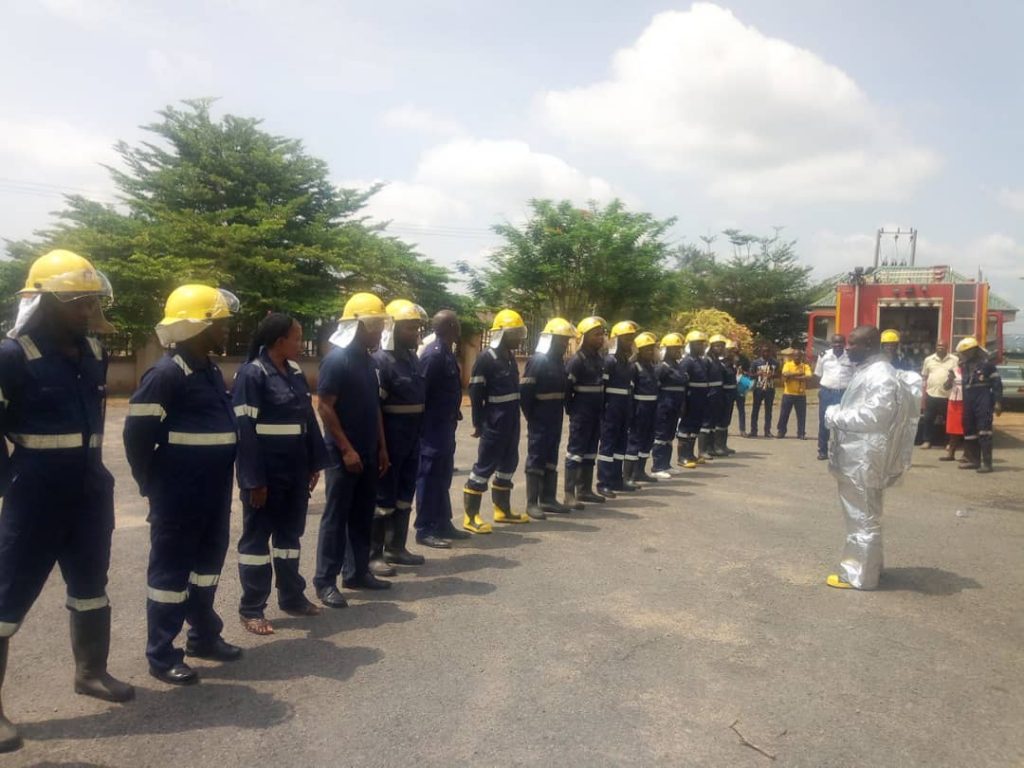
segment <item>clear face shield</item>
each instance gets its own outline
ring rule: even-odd
[[[32,289],[26,289],[19,292],[19,302],[17,315],[13,328],[6,334],[11,338],[15,338],[23,332],[33,317],[37,315],[45,294],[50,294],[64,304],[82,300],[93,300],[88,330],[89,334],[102,334],[113,333],[115,329],[104,317],[103,309],[113,303],[113,290],[108,278],[101,272],[91,269],[82,269],[52,276],[35,284]]]
[[[518,345],[527,339],[527,329],[525,325],[520,327],[502,329],[492,332],[489,345],[493,349],[498,349],[501,344],[503,339],[507,338],[512,345]]]
[[[393,335],[393,321],[388,315],[373,315],[356,318],[344,319],[340,321],[336,330],[329,339],[331,344],[343,349],[347,348],[355,338],[359,325],[362,324],[367,331],[372,334],[380,333],[382,340],[387,336]]]
[[[197,336],[207,329],[216,320],[223,319],[236,315],[240,309],[240,302],[237,296],[231,292],[224,289],[217,289],[217,295],[210,307],[206,308],[201,318],[182,318],[169,323],[162,322],[156,326],[156,333],[162,346],[167,347]]]

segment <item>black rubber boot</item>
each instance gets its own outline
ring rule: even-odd
[[[411,553],[407,550],[408,533],[411,509],[396,509],[392,515],[383,557],[387,563],[395,565],[412,566],[422,565],[426,562],[423,556]]]
[[[394,576],[397,572],[384,560],[384,543],[391,520],[391,515],[387,517],[375,516],[372,521],[371,536],[371,546],[369,564],[369,570],[375,577],[383,577]]]
[[[711,433],[701,431],[698,436],[696,441],[697,445],[696,452],[697,463],[702,464],[713,460],[714,456],[710,453],[709,449],[711,440]]]
[[[714,428],[708,437],[708,454],[715,457],[723,457],[727,456],[722,446],[722,430],[719,428]]]
[[[634,471],[634,481],[642,483],[654,483],[659,482],[657,478],[651,476],[646,473],[646,458],[640,458],[636,463],[636,467]]]
[[[580,510],[584,509],[584,504],[577,496],[577,490],[580,484],[581,464],[565,464],[564,493],[564,505],[569,509]]]
[[[590,503],[605,503],[606,496],[595,493],[593,484],[594,476],[594,464],[589,465],[582,465],[580,469],[580,482],[577,488],[577,497],[581,502]],[[614,493],[610,492],[609,498],[614,498]]]
[[[526,493],[527,499],[526,514],[531,518],[535,520],[543,520],[547,517],[543,510],[539,507],[540,501],[541,486],[543,485],[543,475],[529,470],[526,474]]]
[[[736,451],[728,447],[728,429],[723,429],[720,434],[720,449],[723,453],[723,455],[728,456],[735,454]]]
[[[969,469],[976,470],[981,467],[980,460],[980,454],[979,439],[973,439],[969,440],[965,439],[962,463],[958,465],[958,469]]]
[[[641,487],[634,480],[635,472],[637,461],[628,459],[623,461],[622,466],[622,485],[621,489],[615,489],[624,492],[637,492]]]
[[[540,498],[540,507],[545,513],[562,514],[566,514],[570,512],[571,508],[562,504],[557,500],[558,476],[558,470],[546,469],[543,477]]]
[[[993,471],[992,460],[992,435],[981,435],[978,439],[978,447],[980,451],[980,466],[977,471],[980,473],[989,473]]]
[[[17,728],[5,717],[2,705],[2,696],[0,696],[0,753],[12,752],[21,748],[23,743]],[[5,676],[7,663],[10,637],[1,637],[0,642],[0,690],[1,692]]]
[[[85,611],[70,610],[70,630],[72,647],[76,668],[74,682],[74,692],[111,702],[121,703],[134,699],[134,688],[112,677],[107,671],[107,661],[109,653],[111,630],[111,608],[107,606],[100,609]]]

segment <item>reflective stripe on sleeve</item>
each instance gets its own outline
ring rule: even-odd
[[[23,335],[17,337],[17,343],[21,346],[27,360],[33,360],[40,359],[42,356],[38,348],[34,342],[29,336]]]
[[[189,576],[189,583],[198,587],[212,587],[217,585],[220,578],[220,574],[200,574],[192,571]]]
[[[154,602],[169,604],[178,604],[183,603],[187,600],[188,590],[176,591],[164,590],[148,587],[147,592],[148,599]]]
[[[300,549],[287,549],[273,548],[272,553],[273,558],[280,559],[299,559],[300,555]]]
[[[517,401],[520,399],[520,394],[516,392],[508,394],[494,396],[490,396],[486,399],[488,404],[498,404]]]
[[[168,433],[168,443],[177,445],[200,446],[232,445],[237,442],[237,436],[235,432],[212,433],[176,432],[172,431]]]
[[[661,391],[685,392],[686,388],[685,386],[661,386]]]
[[[257,566],[269,565],[271,562],[271,555],[265,555],[241,554],[238,555],[238,561],[240,565]]]
[[[485,377],[481,376],[472,376],[469,380],[469,385],[476,384],[481,384],[486,382]]]
[[[34,450],[48,450],[82,448],[83,444],[83,437],[81,433],[73,433],[46,435],[19,433],[11,433],[7,436],[16,444],[22,447]]]
[[[259,415],[259,410],[257,407],[245,404],[234,406],[234,412],[237,417],[241,417],[246,416],[253,419],[257,419]]]
[[[165,419],[167,414],[164,408],[158,403],[131,403],[129,406],[128,417],[159,417],[161,421]]]
[[[651,401],[657,401],[657,395],[653,395],[635,394],[634,399],[638,401],[642,401],[646,402]]]
[[[578,385],[573,387],[573,390],[578,393],[601,393],[605,388],[601,385]]]
[[[8,622],[0,622],[0,637],[5,638],[13,636],[17,631],[20,626],[20,623]]]
[[[690,382],[687,387],[694,388],[706,388],[710,385],[706,382]]]
[[[608,394],[628,396],[630,394],[628,389],[624,388],[610,387],[605,388],[605,393]]]
[[[390,414],[412,414],[423,413],[425,410],[425,404],[404,404],[402,405],[386,405],[382,406],[382,412]]]
[[[551,393],[543,393],[535,395],[535,399],[540,400],[546,401],[557,400],[564,400],[564,392],[553,392]]]
[[[106,594],[95,598],[76,598],[68,596],[66,600],[66,607],[79,612],[83,612],[102,609],[110,605],[108,596]]]
[[[255,426],[255,432],[260,435],[283,436],[299,436],[305,433],[305,424],[283,424],[257,423]]]
[[[192,374],[192,370],[180,355],[174,355],[172,360],[183,372],[187,376]]]

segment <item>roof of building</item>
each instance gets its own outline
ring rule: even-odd
[[[975,281],[946,266],[925,267],[894,265],[884,265],[876,268],[869,268],[864,271],[865,282],[869,284],[902,284],[971,283]],[[836,304],[836,287],[849,281],[850,272],[843,272],[830,278],[823,283],[827,288],[811,302],[810,307],[815,309],[822,308],[834,308]],[[996,311],[1015,312],[1019,309],[990,290],[988,300],[988,309]]]

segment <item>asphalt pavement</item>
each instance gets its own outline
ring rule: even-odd
[[[914,471],[885,497],[886,570],[881,589],[870,593],[830,590],[823,582],[839,552],[843,534],[834,485],[810,440],[730,439],[739,453],[614,502],[555,519],[500,529],[443,551],[428,550],[426,566],[403,569],[389,593],[350,593],[351,607],[310,620],[268,612],[278,633],[264,639],[243,632],[237,620],[238,584],[235,552],[230,551],[217,598],[228,639],[245,647],[245,658],[234,664],[197,663],[204,680],[198,687],[172,689],[148,677],[143,651],[148,528],[118,443],[125,405],[114,402],[108,412],[107,460],[117,477],[118,529],[115,533],[110,589],[115,621],[111,671],[137,686],[136,702],[112,705],[74,695],[63,586],[56,572],[13,643],[3,705],[27,740],[23,751],[0,757],[0,766],[518,766],[1018,766],[1024,764],[1024,497],[1024,415],[1006,413],[998,423],[995,473],[984,477],[937,461],[940,451],[916,451]],[[452,503],[457,510],[475,446],[462,429]],[[310,511],[301,569],[309,578],[323,496],[319,490]],[[520,473],[513,501],[524,504]]]

